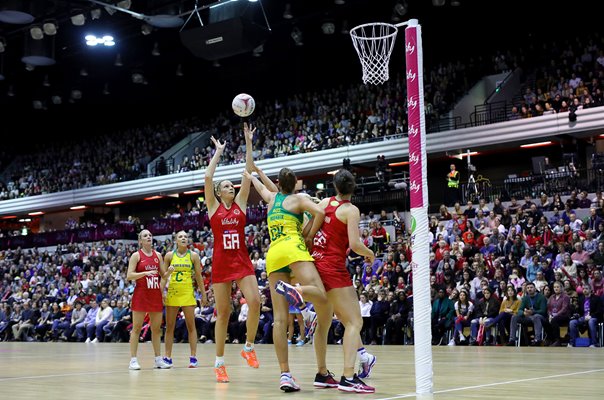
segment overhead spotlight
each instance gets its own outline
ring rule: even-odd
[[[433,6],[437,7],[444,6],[446,1],[447,0],[432,0],[432,2]]]
[[[341,29],[341,34],[346,35],[350,34],[349,33],[348,25],[348,21],[343,19]]]
[[[408,9],[408,4],[406,0],[402,0],[404,1],[399,1],[395,4],[394,8],[394,12],[399,16],[401,17],[405,15],[407,13]]]
[[[104,87],[102,93],[104,95],[109,95],[110,93],[109,87],[107,82],[106,84],[105,82]]]
[[[291,35],[292,38],[296,46],[303,46],[303,36],[302,32],[298,27],[294,27],[290,35]]]
[[[31,38],[35,40],[39,40],[43,39],[44,35],[44,33],[41,26],[39,25],[32,25],[29,30],[30,32]]]
[[[150,25],[146,23],[143,23],[141,26],[141,33],[144,35],[148,35],[152,33],[153,27]]]
[[[85,77],[88,76],[88,72],[87,72],[86,68],[81,68],[80,72],[80,76],[81,76]]]
[[[62,104],[62,97],[58,95],[53,95],[51,98],[51,100],[54,105],[58,105]]]
[[[114,8],[110,7],[105,7],[106,12],[110,15],[112,15],[117,11]]]
[[[32,103],[33,108],[37,110],[41,110],[43,107],[43,102],[39,100],[33,100]]]
[[[143,84],[145,80],[145,79],[142,73],[140,72],[133,72],[131,76],[132,82],[136,84]]]
[[[286,3],[285,5],[285,9],[283,14],[283,18],[286,19],[292,19],[293,17],[293,15],[291,9],[291,5],[290,3]]]
[[[26,62],[25,67],[26,70],[31,72],[32,71],[35,69],[35,66],[31,64],[27,63]]]
[[[122,0],[117,3],[117,6],[120,7],[124,9],[130,9],[131,5],[131,0]]]
[[[6,43],[6,39],[2,37],[0,37],[0,53],[4,53],[6,49],[7,44]]]
[[[456,7],[460,6],[461,4],[461,2],[457,0],[451,0],[451,6]]]
[[[14,97],[15,95],[14,86],[12,85],[11,84],[8,88],[7,92],[7,96],[10,97]]]
[[[92,21],[93,20],[100,19],[102,12],[100,8],[95,8],[90,11]]]
[[[334,0],[334,4],[339,5],[343,5],[347,2],[344,0]]]
[[[262,43],[261,45],[260,45],[253,49],[252,55],[255,57],[260,57],[264,50],[264,47]]]
[[[72,11],[71,17],[71,21],[74,26],[82,26],[85,24],[86,20],[83,10],[79,9],[77,9]]]
[[[219,61],[220,60],[214,60],[212,64],[213,67],[217,68],[221,67],[221,65]]]
[[[119,52],[116,56],[114,63],[114,65],[119,67],[123,66],[122,58],[120,53]]]
[[[77,89],[73,89],[70,94],[70,98],[73,100],[78,100],[82,98],[82,94],[81,90]]]
[[[333,35],[335,32],[335,24],[331,21],[325,21],[327,22],[323,22],[321,27],[323,34],[328,35]]]
[[[51,85],[49,80],[49,76],[47,75],[46,74],[43,80],[42,85],[45,87],[50,87]]]
[[[184,76],[182,64],[178,64],[177,68],[176,69],[176,76],[182,77],[183,76]]]
[[[160,56],[161,52],[160,54],[159,46],[158,42],[155,42],[154,45],[153,50],[152,48],[151,54],[154,56]]]
[[[35,19],[31,7],[30,1],[16,0],[3,0],[0,5],[0,22],[11,24],[23,25],[32,23]]]
[[[46,20],[43,25],[43,30],[45,35],[51,36],[56,35],[58,28],[57,22],[53,20]]]

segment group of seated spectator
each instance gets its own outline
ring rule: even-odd
[[[543,195],[536,204],[529,196],[522,202],[514,199],[506,206],[496,198],[491,205],[482,199],[476,208],[470,203],[465,209],[441,207],[441,211],[429,219],[432,247],[430,256],[433,344],[515,344],[517,324],[534,327],[534,335],[528,343],[534,345],[577,345],[581,332],[588,330],[590,345],[598,346],[597,324],[602,322],[602,298],[604,294],[604,221],[602,217],[601,192],[592,198],[580,191],[563,202],[560,196]],[[59,246],[55,252],[17,249],[0,251],[0,340],[67,340],[95,342],[127,340],[130,323],[129,306],[134,283],[125,280],[128,258],[137,248],[133,241],[128,243],[113,240],[96,243]],[[363,213],[359,227],[361,239],[378,254],[373,263],[349,250],[347,260],[352,282],[357,291],[364,324],[361,336],[366,344],[413,344],[413,277],[410,238],[398,213],[383,210],[379,213]],[[261,292],[262,308],[257,342],[272,342],[272,310],[265,257],[270,242],[266,222],[262,221],[246,226],[246,242]],[[209,294],[210,305],[196,309],[196,324],[201,342],[212,342],[215,313],[211,286],[212,232],[205,226],[191,231],[191,249],[200,253],[205,287]],[[244,340],[248,305],[235,283],[232,289],[233,304],[229,330],[229,342]],[[344,327],[335,317],[329,337],[330,343],[339,343]],[[181,315],[176,324],[175,341],[188,341],[186,327]],[[156,249],[163,254],[172,248],[173,240],[156,240]],[[585,221],[579,221],[574,209],[588,204],[590,212]],[[302,339],[306,328],[293,324],[292,328]],[[549,220],[543,215],[553,209],[557,216]],[[394,228],[395,235],[384,234],[384,226]],[[567,337],[560,334],[560,327],[567,327]],[[148,332],[143,330],[140,340],[146,340]]]

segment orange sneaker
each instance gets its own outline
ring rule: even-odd
[[[247,351],[243,349],[240,354],[246,360],[248,365],[253,368],[259,368],[259,363],[254,349]]]
[[[215,367],[214,369],[216,377],[217,382],[220,383],[227,383],[229,382],[229,378],[224,365],[219,366],[221,367]]]

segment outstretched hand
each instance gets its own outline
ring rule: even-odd
[[[222,144],[219,140],[215,139],[212,135],[211,139],[215,146],[217,151],[223,151],[226,145],[226,142],[222,142]]]
[[[244,122],[244,135],[246,140],[248,140],[248,138],[251,142],[253,140],[253,136],[256,130],[256,127],[253,127],[246,122]]]
[[[250,181],[253,177],[251,173],[246,170],[244,170],[243,173],[243,177],[247,179],[250,179]]]

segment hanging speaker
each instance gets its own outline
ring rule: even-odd
[[[266,40],[270,32],[262,13],[260,2],[233,2],[209,8],[208,25],[180,31],[182,44],[189,49],[194,56],[208,60],[218,60],[235,55],[252,51]]]

